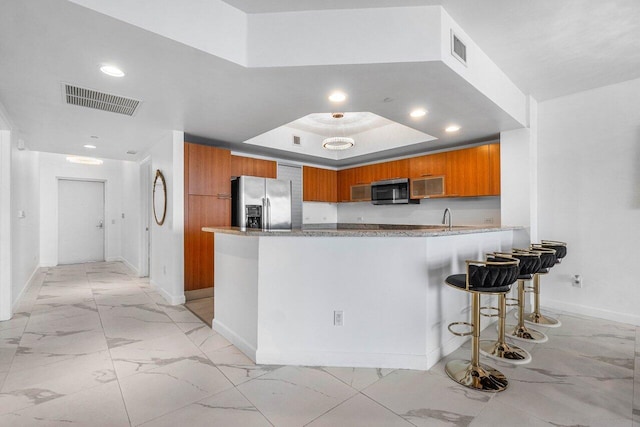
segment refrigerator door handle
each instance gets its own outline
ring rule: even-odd
[[[271,204],[270,199],[271,198],[267,197],[267,206],[268,224],[268,229],[271,230],[271,225],[272,227],[271,220]]]
[[[262,229],[263,231],[268,229],[266,214],[267,208],[266,198],[264,196],[262,199]]]

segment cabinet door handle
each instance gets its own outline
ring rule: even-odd
[[[218,193],[217,196],[218,199],[231,199],[231,194],[227,193]]]
[[[420,176],[424,177],[428,177],[433,175],[431,174],[423,174]]]

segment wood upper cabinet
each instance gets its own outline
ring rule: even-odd
[[[231,155],[231,170],[230,174],[232,177],[245,176],[252,176],[268,178],[277,178],[277,163],[273,161],[240,156]]]
[[[491,196],[500,194],[500,143],[494,143],[458,150],[420,156],[407,159],[345,169],[337,171],[337,201],[342,202],[354,201],[351,190],[353,186],[361,186],[376,181],[401,177],[408,177],[413,180],[428,177],[444,176],[444,196],[429,196],[433,197],[458,197]],[[306,197],[317,198],[317,194],[312,196],[314,190],[305,188],[305,201]]]
[[[224,195],[230,197],[231,155],[229,150],[203,145],[185,142],[185,194],[217,196]]]
[[[417,178],[434,176],[447,175],[447,152],[414,157],[409,159],[409,178]]]
[[[476,152],[478,189],[477,194],[479,196],[485,196],[490,194],[490,170],[489,145],[482,145],[484,146],[475,147]]]
[[[213,234],[201,231],[204,226],[229,226],[231,221],[230,211],[231,205],[230,171],[231,167],[231,156],[228,150],[185,142],[184,168],[185,198],[184,208],[185,212],[184,221],[184,290],[188,291],[209,288],[214,286],[214,262],[213,258],[214,248]]]
[[[338,202],[347,202],[351,201],[351,186],[354,182],[354,169],[344,169],[337,172],[338,186]]]
[[[447,152],[447,172],[446,195],[450,197],[466,197],[478,195],[478,160],[477,162],[478,152],[477,147]]]
[[[500,150],[500,143],[489,144],[489,191],[488,195],[501,195],[501,173]]]
[[[313,201],[330,202],[334,203],[338,201],[338,175],[337,171],[306,166],[303,166],[303,201]]]
[[[446,192],[448,196],[453,197],[487,196],[500,194],[500,153],[499,144],[489,144],[460,150],[452,151],[447,153],[448,166],[447,181],[447,188]]]

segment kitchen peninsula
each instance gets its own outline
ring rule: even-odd
[[[449,322],[466,320],[469,302],[466,294],[449,290],[443,280],[450,274],[464,272],[466,259],[483,259],[485,253],[509,249],[529,240],[525,230],[518,228],[455,227],[450,231],[440,226],[378,226],[347,228],[306,229],[281,232],[245,231],[232,227],[202,228],[215,234],[215,316],[212,326],[258,364],[276,364],[428,369],[442,357],[457,348],[464,340],[447,332]]]

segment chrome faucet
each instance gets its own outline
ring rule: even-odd
[[[447,226],[449,231],[453,230],[452,229],[452,214],[449,208],[446,208],[443,215],[442,224],[448,225]],[[447,221],[447,212],[448,214],[448,224]]]

